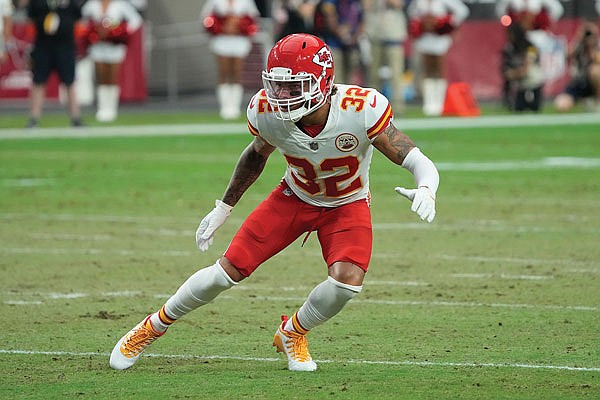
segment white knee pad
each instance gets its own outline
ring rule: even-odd
[[[177,319],[195,309],[210,302],[219,294],[223,291],[237,284],[223,269],[218,261],[214,265],[200,270],[188,278],[172,297],[165,303],[165,312],[172,318]]]

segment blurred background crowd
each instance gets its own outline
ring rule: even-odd
[[[143,102],[157,96],[175,103],[186,96],[213,95],[222,119],[237,119],[243,114],[244,102],[262,85],[260,75],[268,51],[278,39],[290,33],[307,32],[321,37],[331,48],[336,62],[336,82],[375,87],[390,99],[397,115],[401,115],[408,105],[415,105],[427,116],[447,115],[449,96],[457,94],[477,102],[496,102],[511,112],[538,112],[545,107],[567,112],[577,105],[591,112],[600,112],[600,0],[203,0],[0,0],[0,102],[28,99],[30,107],[29,127],[37,126],[45,99],[57,99],[65,104],[75,127],[81,123],[79,106],[94,107],[96,119],[101,122],[114,121],[121,102]],[[72,43],[73,54],[53,44],[62,35],[61,28],[68,31],[66,42]],[[74,65],[72,75],[69,70],[70,56]]]

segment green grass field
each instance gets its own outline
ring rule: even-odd
[[[339,316],[310,333],[311,353],[320,365],[316,373],[290,373],[284,360],[270,344],[281,314],[293,313],[314,286],[327,276],[314,234],[302,248],[299,241],[262,266],[251,278],[179,321],[148,350],[150,354],[126,372],[108,368],[108,355],[117,340],[145,316],[159,307],[190,274],[216,260],[243,219],[280,180],[285,166],[280,155],[273,154],[262,177],[245,195],[207,253],[197,251],[193,236],[198,223],[222,194],[238,156],[251,137],[241,134],[140,137],[0,139],[0,309],[2,316],[0,339],[0,399],[142,398],[261,399],[600,399],[600,124],[584,124],[406,130],[439,167],[441,176],[436,221],[423,224],[410,209],[410,203],[393,192],[394,185],[412,186],[412,175],[376,154],[371,169],[374,253],[363,291]]]

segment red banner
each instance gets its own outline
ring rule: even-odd
[[[501,98],[502,81],[500,72],[501,60],[501,51],[506,41],[506,31],[499,21],[485,20],[478,21],[468,21],[461,25],[454,38],[454,43],[449,51],[446,62],[446,76],[449,82],[466,82],[470,84],[475,98],[482,100]],[[563,19],[555,23],[544,47],[540,49],[542,60],[542,67],[547,78],[543,91],[548,95],[556,95],[561,91],[569,80],[568,69],[565,63],[566,50],[567,46],[571,41],[581,21],[576,19]]]

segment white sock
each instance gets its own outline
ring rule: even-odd
[[[97,110],[96,117],[97,120],[102,122],[106,121],[106,114],[107,112],[110,93],[110,85],[98,85],[97,90],[97,99],[96,106]]]
[[[230,84],[230,93],[232,98],[231,101],[231,111],[230,118],[234,119],[238,118],[241,114],[241,106],[243,98],[244,92],[242,84]]]
[[[213,265],[205,268],[198,271],[188,278],[180,287],[174,295],[169,298],[162,309],[152,315],[150,319],[153,326],[158,332],[163,332],[176,320],[193,310],[212,301],[215,297],[223,291],[230,288],[236,284],[223,269],[218,261]],[[161,311],[163,314],[161,319]]]
[[[108,115],[110,121],[114,121],[117,117],[120,97],[120,87],[117,85],[108,85],[110,94],[108,97]]]
[[[304,334],[315,327],[322,324],[337,314],[343,309],[347,302],[356,296],[362,290],[362,286],[356,286],[342,283],[337,281],[332,277],[328,277],[327,280],[317,285],[309,295],[307,300],[287,323],[284,329],[298,332]]]
[[[228,118],[228,112],[229,102],[231,101],[230,96],[230,89],[229,84],[223,83],[225,84],[218,84],[216,90],[217,98],[219,106],[219,111],[221,118],[226,119]]]
[[[428,116],[436,115],[435,97],[436,95],[436,80],[431,78],[424,78],[423,81],[422,95],[423,97],[423,113]]]

